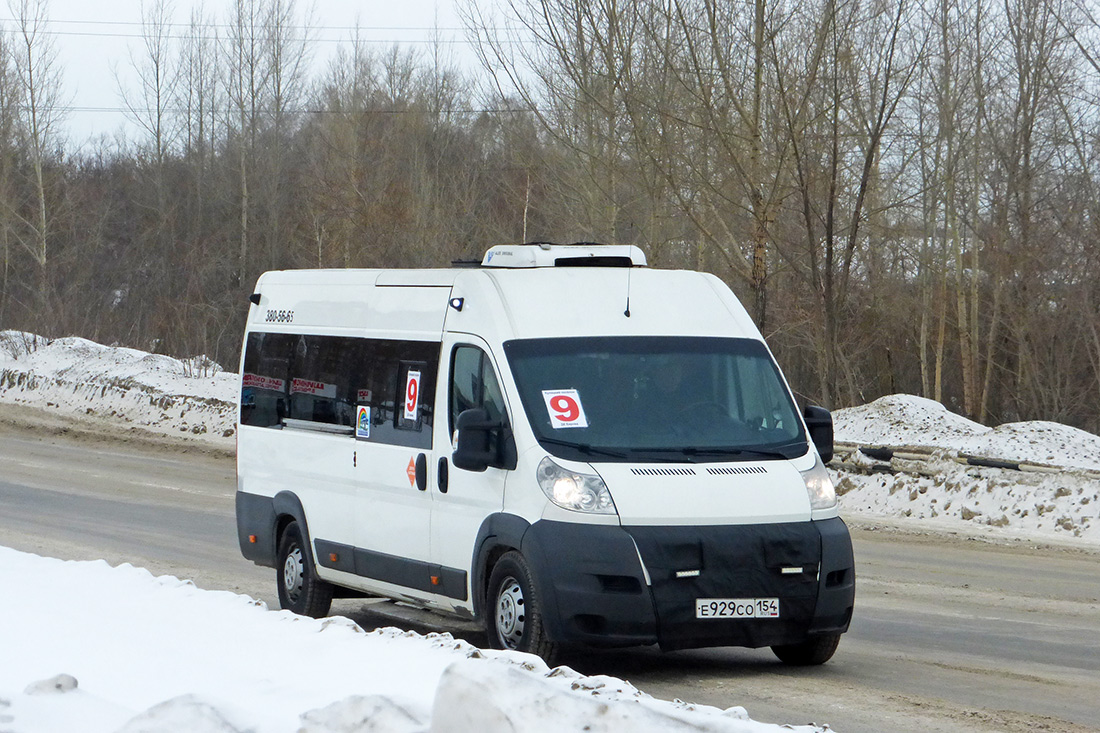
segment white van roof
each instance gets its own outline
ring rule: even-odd
[[[560,244],[539,242],[519,245],[498,245],[487,250],[481,263],[482,267],[521,268],[575,266],[628,267],[647,266],[646,258],[641,249],[632,245],[612,245],[588,243]]]

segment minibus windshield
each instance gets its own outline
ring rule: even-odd
[[[506,341],[504,347],[524,410],[540,444],[554,456],[589,462],[711,462],[783,459],[804,455],[808,448],[806,437],[789,393],[770,354],[761,342],[749,339],[681,337],[580,337]]]

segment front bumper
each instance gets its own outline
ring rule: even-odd
[[[529,560],[545,601],[544,624],[553,641],[601,646],[626,646],[658,643],[665,650],[711,646],[758,647],[797,643],[816,635],[842,633],[848,629],[854,601],[854,565],[849,532],[840,518],[825,521],[735,526],[610,527],[543,521],[533,524],[523,538],[522,552]],[[779,598],[780,619],[695,619],[696,598]]]

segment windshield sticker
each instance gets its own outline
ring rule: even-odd
[[[357,406],[356,429],[356,437],[366,439],[370,437],[370,416],[371,408],[368,406]]]
[[[414,371],[410,370],[407,376],[407,380],[405,392],[404,415],[404,420],[416,421],[418,418],[418,404],[421,374],[420,371]]]
[[[552,429],[573,428],[587,428],[588,424],[577,389],[566,389],[564,390],[543,390],[542,394],[546,404],[551,423]]]

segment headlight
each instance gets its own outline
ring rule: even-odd
[[[598,475],[586,474],[568,470],[560,466],[547,456],[537,467],[537,481],[546,496],[555,504],[565,509],[573,511],[603,514],[615,514],[616,510],[611,495],[602,479]]]
[[[801,473],[804,478],[812,509],[816,510],[832,508],[837,505],[837,499],[833,484],[827,470],[819,458],[815,456],[815,463],[812,468]]]

